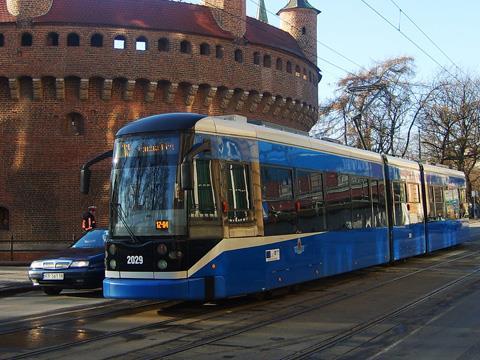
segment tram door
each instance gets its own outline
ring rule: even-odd
[[[259,173],[259,166],[251,163],[230,161],[224,163],[222,172],[223,194],[222,208],[224,220],[225,237],[231,238],[238,237],[251,237],[263,234],[263,225],[261,222],[262,217],[255,213],[261,208]]]

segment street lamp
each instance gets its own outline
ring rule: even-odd
[[[364,150],[368,150],[362,133],[360,129],[360,122],[363,114],[372,104],[386,87],[385,83],[376,82],[378,83],[367,85],[363,85],[353,86],[347,87],[347,91],[353,96],[355,93],[376,90],[378,90],[374,96],[370,100],[366,105],[364,105],[361,112],[353,117],[352,119],[358,133]]]

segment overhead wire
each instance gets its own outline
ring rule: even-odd
[[[426,32],[401,8],[394,0],[390,0],[390,1],[400,12],[402,14],[417,28],[417,30],[421,32],[446,58],[458,69],[459,69],[459,67],[450,57]]]
[[[412,22],[417,29],[442,52],[447,59],[451,62],[458,72],[464,75],[468,76],[463,69],[462,69],[435,43],[431,37],[426,34],[411,18],[398,5],[394,0],[390,0],[396,7],[400,9],[407,19]],[[415,42],[410,38],[400,29],[395,29],[402,35],[418,48],[440,67],[443,70],[460,84],[464,82],[458,78],[457,74],[452,74],[446,67],[442,65]],[[395,28],[394,24],[390,21],[376,9],[364,0],[359,0],[362,2],[386,22],[391,26]],[[474,87],[480,91],[480,83],[473,82]]]
[[[387,18],[365,0],[359,0],[372,11],[376,14],[392,27],[396,30],[406,39],[425,55],[442,69],[450,75],[450,76],[455,77],[449,70],[430,54],[424,49],[419,45],[411,38],[407,35]]]
[[[315,41],[320,45],[324,47],[351,63],[360,68],[364,70],[366,70],[363,66],[353,60],[335,49],[327,44],[321,41],[317,38],[307,34],[306,36]],[[299,31],[303,30],[295,26],[291,23],[283,19],[281,19],[279,15],[273,12],[268,9],[266,9],[267,13],[268,13],[278,18],[283,22],[293,28]],[[257,1],[253,0],[248,0],[252,3],[258,6],[260,6],[260,5]],[[353,75],[351,72],[347,71],[346,72]],[[341,69],[344,70],[345,72],[345,69]]]

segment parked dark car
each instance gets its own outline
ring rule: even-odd
[[[57,295],[64,289],[93,289],[102,287],[105,270],[104,261],[105,255],[104,244],[108,236],[108,230],[104,229],[95,229],[86,233],[74,243],[71,247],[47,257],[32,262],[29,271],[29,277],[34,286],[41,286],[45,293],[49,295]]]

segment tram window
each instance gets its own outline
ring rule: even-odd
[[[409,213],[409,219],[411,224],[424,222],[424,216],[423,207],[421,203],[420,190],[420,185],[417,183],[407,183],[407,209]]]
[[[325,206],[323,190],[323,178],[322,173],[306,171],[297,171],[296,174],[295,184],[296,204],[298,221],[297,222],[298,230],[305,233],[310,232],[322,231],[326,229],[325,216]]]
[[[228,206],[228,218],[231,223],[241,223],[246,222],[252,219],[252,206],[250,190],[250,174],[248,165],[244,164],[237,164],[231,163],[227,165],[227,184]]]
[[[367,228],[374,226],[372,223],[373,218],[372,213],[372,206],[370,192],[369,180],[365,178],[351,177],[350,179],[352,199],[352,227],[356,229]]]
[[[408,193],[407,194],[408,202],[411,203],[420,203],[420,197],[419,184],[413,183],[408,183],[407,186]]]
[[[393,189],[394,211],[394,225],[399,226],[408,225],[410,222],[409,217],[409,213],[407,207],[406,189],[406,185],[404,182],[394,181],[392,184]]]
[[[459,219],[460,217],[460,207],[459,194],[457,189],[445,189],[444,194],[446,217],[451,220]]]
[[[4,208],[5,207],[0,207],[0,230],[9,230],[9,213],[8,209]]]
[[[266,166],[261,167],[261,175],[262,201],[265,235],[274,235],[291,234],[296,232],[296,212],[293,197],[292,170],[288,169]]]
[[[380,181],[375,180],[370,182],[371,184],[371,192],[373,208],[374,220],[374,225],[372,226],[379,227],[383,227],[387,225],[386,220],[386,211],[385,190],[384,183]]]
[[[460,188],[462,189],[458,189],[459,193],[460,211],[460,215],[459,213],[460,218],[468,218],[469,216],[469,205],[466,198],[466,189],[464,188]]]
[[[445,205],[444,198],[443,187],[439,186],[433,186],[434,201],[435,217],[437,220],[441,220],[445,219]]]
[[[351,195],[349,179],[349,175],[340,174],[331,172],[325,174],[325,195],[327,207],[327,224],[329,230],[341,230],[352,229],[352,216]]]
[[[194,163],[195,173],[194,171],[195,177],[194,181],[195,185],[194,189],[191,193],[193,197],[190,214],[191,217],[205,218],[218,217],[217,211],[212,183],[212,164],[210,160],[203,160],[197,159]]]
[[[429,221],[431,221],[435,220],[435,209],[434,194],[434,190],[433,186],[428,186],[428,197],[427,216]]]

